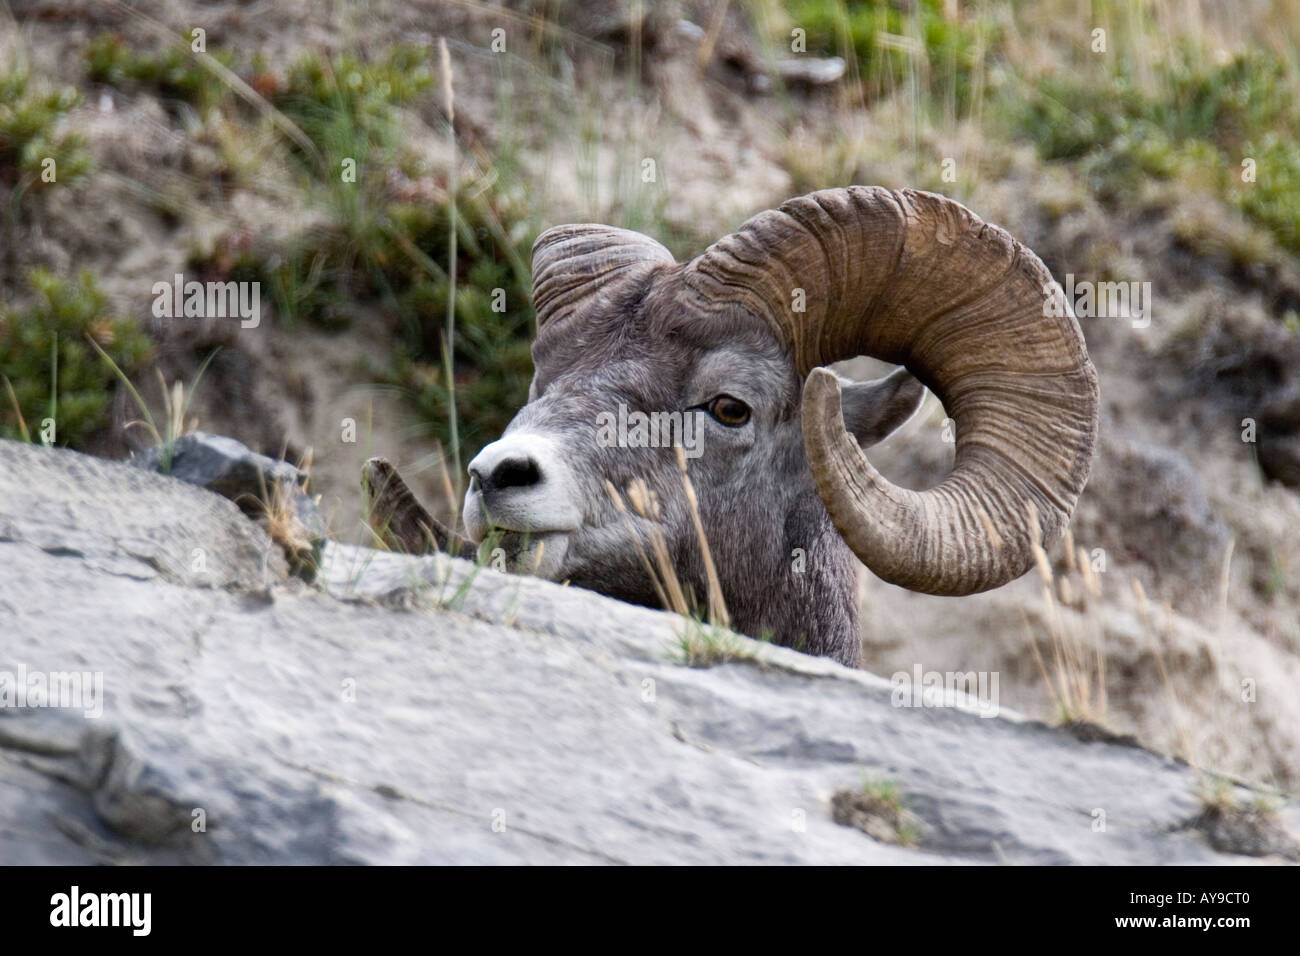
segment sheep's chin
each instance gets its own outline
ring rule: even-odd
[[[552,580],[559,580],[569,545],[569,532],[558,531],[526,534],[506,531],[495,545],[495,549],[483,556],[490,566],[499,567],[498,559],[504,560],[504,569],[512,573],[527,574]]]

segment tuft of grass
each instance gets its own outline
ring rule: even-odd
[[[160,448],[159,470],[164,474],[170,474],[176,440],[187,432],[198,429],[197,419],[189,419],[189,407],[207,368],[219,350],[212,351],[198,369],[190,386],[188,398],[183,383],[178,380],[169,389],[159,369],[155,368],[164,405],[163,428],[159,428],[149,408],[131,379],[106,351],[92,339],[87,339],[129,394],[144,418],[128,422],[126,427],[145,427],[156,445]]]
[[[654,589],[664,608],[690,619],[698,619],[699,614],[695,596],[681,581],[672,556],[672,550],[661,525],[662,509],[657,493],[642,479],[634,479],[626,489],[626,500],[610,482],[606,481],[606,490],[617,511],[623,516],[631,538]],[[699,511],[698,502],[688,475],[684,452],[678,447],[677,457],[685,500],[693,521],[705,576],[706,600],[704,612],[711,627],[724,631],[730,627],[730,619]],[[649,552],[642,546],[637,523],[646,531],[650,547]]]
[[[0,68],[0,185],[17,186],[23,189],[49,186],[42,178],[46,159],[53,159],[56,183],[65,184],[89,171],[91,161],[84,136],[59,132],[57,128],[61,119],[81,101],[80,93],[71,85],[42,90],[33,87],[29,72],[21,66]]]
[[[905,807],[900,787],[897,781],[885,778],[875,779],[865,778],[860,790],[840,790],[832,796],[832,818],[838,824],[858,828],[879,841],[909,847],[917,845],[922,835],[922,820]]]
[[[54,423],[53,443],[83,448],[92,436],[106,428],[115,374],[96,358],[95,351],[109,357],[113,366],[130,372],[143,367],[151,354],[151,341],[135,319],[113,315],[103,292],[90,272],[84,270],[76,280],[66,280],[44,269],[37,269],[28,276],[35,299],[25,307],[0,312],[0,370],[10,402],[8,413],[0,405],[0,433],[6,437],[30,439],[29,423],[42,422],[42,440],[49,434],[44,425]]]
[[[756,648],[729,629],[708,624],[693,617],[686,617],[674,648],[678,662],[690,667],[706,668],[733,661],[756,660]]]
[[[629,535],[658,598],[665,609],[681,615],[685,622],[675,648],[681,663],[695,667],[707,667],[728,661],[755,658],[755,648],[730,629],[730,618],[699,510],[698,501],[689,475],[683,449],[676,448],[677,460],[684,499],[692,519],[704,574],[705,601],[702,609],[690,587],[683,584],[673,558],[673,551],[661,525],[662,507],[656,492],[643,479],[634,479],[622,495],[610,482],[606,482],[606,492],[627,526]],[[644,529],[649,548],[644,547],[639,529]]]
[[[276,481],[268,488],[264,474],[259,472],[260,496],[257,507],[259,518],[272,541],[279,545],[284,553],[291,572],[309,582],[314,581],[320,566],[323,550],[312,538],[311,530],[305,527],[299,511],[299,498],[303,493],[297,485],[283,481]],[[313,453],[309,450],[295,466],[308,477],[309,486]]]
[[[1037,512],[1031,503],[1028,514],[1036,566],[1042,586],[1043,613],[1050,645],[1051,666],[1045,662],[1036,636],[1030,633],[1029,644],[1035,661],[1054,706],[1058,723],[1067,726],[1090,725],[1104,729],[1107,709],[1106,673],[1104,649],[1105,628],[1100,609],[1101,585],[1099,576],[1092,568],[1085,549],[1075,547],[1073,535],[1066,529],[1064,547],[1066,562],[1065,570],[1058,576],[1041,545]],[[1064,613],[1065,607],[1080,612],[1077,616]],[[1091,654],[1087,649],[1088,642],[1095,646]]]

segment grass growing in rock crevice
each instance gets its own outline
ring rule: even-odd
[[[678,662],[693,668],[707,668],[730,662],[747,661],[761,664],[756,646],[730,630],[703,622],[691,617],[685,617],[674,648]]]
[[[860,790],[839,790],[832,796],[832,819],[838,824],[859,829],[878,841],[908,847],[916,846],[922,836],[924,824],[918,816],[906,808],[898,782],[889,779],[865,780]]]

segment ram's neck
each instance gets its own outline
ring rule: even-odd
[[[860,639],[858,629],[858,561],[837,534],[819,500],[813,495],[801,497],[799,504],[788,513],[784,525],[770,521],[753,523],[751,534],[736,546],[715,555],[734,629],[812,654],[830,657],[852,667],[860,664]]]

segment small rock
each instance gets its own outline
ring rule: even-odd
[[[786,83],[813,86],[829,85],[839,81],[844,75],[846,65],[844,59],[838,56],[829,58],[803,57],[780,60],[776,62],[775,69]]]
[[[685,40],[692,42],[698,42],[704,39],[705,31],[700,26],[686,19],[678,19],[675,25],[675,29],[678,35]]]
[[[278,461],[257,453],[232,438],[203,432],[193,432],[180,437],[173,443],[169,453],[166,445],[155,446],[132,460],[136,466],[204,487],[233,501],[246,511],[258,509],[250,502],[259,502],[272,492],[274,484],[281,483],[305,486],[307,476],[286,461]]]
[[[315,502],[306,492],[307,474],[289,463],[256,453],[235,439],[204,432],[193,432],[178,438],[169,449],[164,445],[155,446],[131,461],[137,467],[161,473],[219,494],[235,502],[249,517],[268,517],[268,530],[285,551],[295,572],[309,579],[314,575],[327,533],[326,524]]]
[[[1211,846],[1221,852],[1257,857],[1275,855],[1294,862],[1300,862],[1300,844],[1275,815],[1256,807],[1245,807],[1210,805],[1192,822],[1192,827],[1202,832]]]

